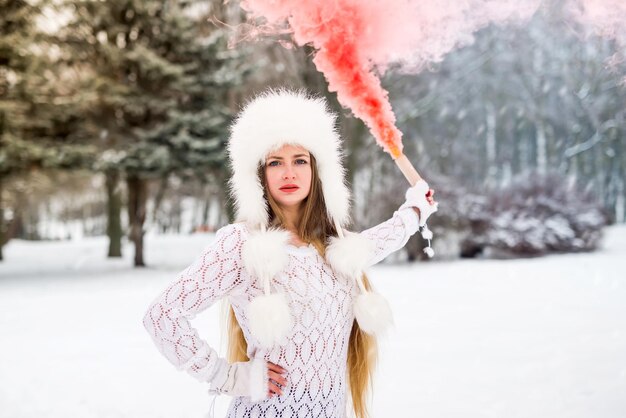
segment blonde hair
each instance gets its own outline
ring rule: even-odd
[[[375,337],[362,331],[355,319],[350,334],[347,361],[347,375],[353,409],[357,418],[369,418],[367,403],[368,397],[373,391],[373,377],[378,359],[378,350],[377,341]],[[337,235],[336,229],[327,214],[321,182],[317,170],[316,160],[311,153],[311,167],[312,175],[310,192],[304,203],[303,213],[298,228],[298,235],[303,241],[312,243],[321,255],[325,256],[326,244],[329,237]],[[226,301],[227,319],[226,317],[228,342],[227,349],[227,359],[230,363],[248,361],[246,340],[231,305]],[[257,173],[264,189],[264,196],[270,207],[270,225],[284,225],[285,219],[280,207],[268,191],[265,176],[265,167],[261,163]],[[363,280],[365,288],[370,290],[371,286],[367,276],[363,273]]]

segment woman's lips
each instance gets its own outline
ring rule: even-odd
[[[285,187],[281,187],[280,190],[289,193],[294,192],[298,190],[300,188],[296,186],[283,186]]]

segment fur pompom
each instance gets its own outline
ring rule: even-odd
[[[248,305],[247,316],[249,320],[250,331],[263,347],[268,348],[272,347],[276,343],[280,343],[283,338],[287,335],[293,324],[292,318],[288,304],[284,294],[280,293],[273,293],[269,295],[262,295],[258,296]]]
[[[359,326],[363,331],[376,336],[383,336],[389,328],[394,323],[391,309],[389,304],[383,296],[375,292],[369,291],[359,295],[356,299],[354,305],[354,312]]]
[[[361,234],[346,231],[344,238],[331,237],[326,250],[326,259],[332,268],[334,272],[348,278],[358,278],[366,268],[369,267],[369,262],[373,258],[374,246],[373,242],[369,240]]]
[[[242,255],[244,266],[249,273],[263,280],[272,278],[284,268],[288,262],[288,255],[284,249],[284,247],[288,242],[290,234],[287,230],[271,228],[264,232],[260,231],[255,231],[251,233],[243,244]]]
[[[425,247],[423,250],[426,255],[430,258],[432,258],[434,255],[435,254],[433,249],[431,248],[433,247]]]

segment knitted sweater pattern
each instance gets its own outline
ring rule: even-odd
[[[207,309],[222,298],[228,298],[247,341],[247,354],[250,359],[261,358],[286,368],[288,383],[282,394],[257,402],[251,402],[249,397],[232,397],[227,414],[227,418],[275,418],[280,417],[345,418],[347,409],[347,357],[350,334],[354,320],[353,300],[358,294],[358,288],[353,279],[347,279],[336,275],[312,245],[301,247],[286,245],[289,260],[286,268],[272,279],[272,292],[283,292],[287,298],[294,325],[283,341],[268,349],[261,347],[248,330],[247,305],[257,296],[263,293],[261,281],[247,273],[242,262],[241,249],[248,233],[247,227],[243,222],[225,226],[217,231],[215,239],[150,305],[143,319],[143,324],[163,356],[179,370],[184,370],[200,381],[211,382],[228,364],[200,335],[190,322],[195,315]],[[369,262],[370,266],[377,264],[390,254],[402,248],[418,228],[418,217],[412,208],[396,210],[390,219],[360,233],[374,244],[374,254]]]

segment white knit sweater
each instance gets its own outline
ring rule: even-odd
[[[276,345],[269,350],[261,348],[250,332],[245,314],[247,305],[262,292],[262,285],[244,269],[241,257],[241,249],[248,232],[244,223],[229,224],[218,230],[215,239],[192,264],[182,271],[174,281],[151,304],[143,320],[144,325],[161,353],[180,370],[185,370],[200,381],[212,383],[229,365],[206,341],[201,339],[190,321],[198,313],[205,310],[225,296],[232,306],[248,344],[247,354],[250,359],[264,359],[286,368],[288,383],[282,394],[254,403],[247,397],[232,397],[227,418],[273,418],[281,417],[342,418],[346,416],[347,398],[346,362],[349,339],[354,319],[352,299],[359,293],[355,281],[337,277],[312,245],[303,247],[285,246],[290,258],[287,267],[272,280],[272,292],[284,292],[295,323],[284,344]],[[412,208],[404,208],[396,211],[390,219],[360,233],[375,243],[374,256],[369,265],[376,264],[393,252],[401,249],[418,229],[418,216]]]

